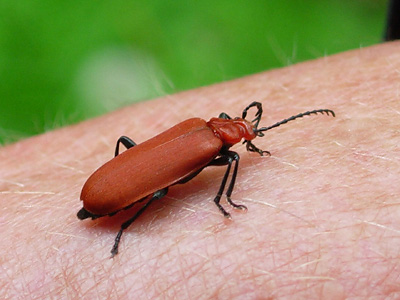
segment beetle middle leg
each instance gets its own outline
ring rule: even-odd
[[[121,136],[118,140],[116,145],[115,152],[115,158],[118,154],[119,156],[119,146],[121,143],[128,149],[133,147],[137,145],[133,140],[126,136]]]
[[[227,182],[228,178],[231,168],[233,161],[235,164],[230,183],[227,190],[226,195],[227,200],[230,205],[237,209],[247,210],[247,207],[243,205],[239,205],[235,203],[231,200],[231,194],[232,194],[236,179],[238,170],[238,166],[240,157],[236,152],[226,150],[222,153],[220,157],[210,162],[209,166],[217,166],[228,165],[216,197],[215,197],[214,201],[217,206],[224,216],[231,219],[231,215],[221,206],[220,201]]]
[[[149,206],[154,200],[163,198],[167,193],[168,192],[168,188],[164,188],[155,192],[145,205],[139,210],[137,211],[135,215],[123,223],[115,239],[114,245],[111,251],[111,258],[118,254],[118,248],[119,244],[123,231],[129,227]]]

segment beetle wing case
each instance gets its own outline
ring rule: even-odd
[[[161,189],[174,184],[203,168],[218,155],[222,146],[222,142],[207,125],[205,121],[199,118],[193,118],[182,122],[151,139],[129,149],[114,158],[101,167],[90,176],[83,188],[81,194],[81,199],[86,210],[96,215],[106,215],[120,210]]]

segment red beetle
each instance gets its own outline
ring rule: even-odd
[[[129,138],[125,136],[120,137],[117,142],[115,152],[115,157],[97,170],[90,176],[83,187],[80,198],[83,202],[83,208],[78,212],[77,217],[82,220],[88,218],[96,219],[107,215],[111,216],[124,209],[129,208],[139,201],[148,200],[144,206],[132,217],[122,224],[111,251],[112,257],[118,253],[118,246],[123,231],[134,222],[155,199],[160,199],[167,194],[169,186],[185,183],[192,179],[206,167],[211,166],[228,166],[214,201],[225,217],[230,218],[230,214],[221,206],[220,200],[226,185],[232,164],[235,162],[233,171],[226,194],[227,201],[236,209],[247,209],[244,205],[235,204],[230,198],[233,190],[238,169],[239,155],[235,152],[229,150],[230,147],[244,139],[247,151],[271,155],[268,151],[259,150],[251,141],[255,138],[264,136],[263,132],[304,116],[319,113],[335,116],[334,111],[327,109],[319,109],[302,113],[281,121],[271,126],[258,128],[262,113],[262,104],[258,102],[253,102],[244,109],[241,118],[232,118],[223,113],[207,122],[199,118],[192,118],[180,123],[160,134],[138,145]],[[257,111],[254,118],[251,122],[246,120],[247,111],[252,107],[256,107]],[[129,150],[119,154],[120,142]]]

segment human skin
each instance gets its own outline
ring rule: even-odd
[[[399,177],[400,155],[400,43],[395,42],[356,50],[170,96],[130,106],[103,116],[18,142],[0,149],[1,170],[0,187],[2,206],[0,217],[2,240],[0,244],[0,298],[139,299],[398,299],[400,295],[400,193]],[[116,140],[124,134],[139,143],[189,117],[211,118],[224,111],[232,116],[240,116],[243,108],[253,101],[261,101],[265,110],[260,126],[267,126],[297,113],[313,109],[328,108],[335,111],[336,118],[321,115],[304,117],[272,130],[253,141],[258,147],[271,152],[270,157],[250,153],[240,144],[231,148],[241,156],[238,176],[231,200],[249,207],[247,212],[234,210],[223,199],[222,204],[232,215],[232,220],[225,219],[212,201],[219,187],[226,167],[209,167],[188,183],[171,187],[167,196],[154,204],[123,233],[118,255],[111,259],[110,251],[120,224],[136,211],[138,206],[111,217],[80,221],[75,215],[82,205],[78,198],[84,182],[94,170],[112,158]],[[182,159],[178,153],[170,160]]]

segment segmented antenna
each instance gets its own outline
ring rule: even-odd
[[[302,113],[298,114],[291,117],[283,120],[272,125],[268,127],[264,127],[256,129],[255,128],[255,132],[261,132],[266,131],[279,126],[288,122],[308,115],[321,113],[322,114],[326,113],[329,117],[330,113],[333,117],[335,117],[335,113],[331,110],[327,109],[318,109],[316,110],[309,111]]]

